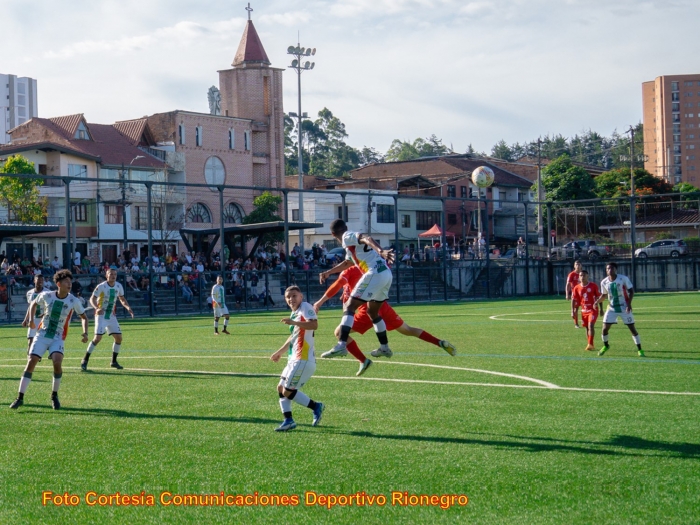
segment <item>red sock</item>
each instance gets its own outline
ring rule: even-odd
[[[355,340],[351,340],[353,341],[347,343],[346,348],[356,359],[362,363],[366,362],[366,358],[360,349]]]
[[[423,340],[437,346],[440,346],[440,340],[439,340],[435,337],[426,331],[423,331],[419,337],[419,339]]]
[[[593,345],[594,343],[594,336],[588,335],[588,343],[589,345]]]

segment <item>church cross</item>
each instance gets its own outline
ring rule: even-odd
[[[250,6],[250,2],[248,2],[248,4],[246,8],[245,8],[248,13],[248,20],[251,20],[251,13],[253,10]]]

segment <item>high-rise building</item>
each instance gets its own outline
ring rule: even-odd
[[[7,131],[25,122],[31,118],[38,116],[37,107],[37,80],[26,77],[20,77],[10,74],[0,74],[0,144],[5,144],[9,142],[10,138]]]
[[[645,167],[649,172],[673,184],[688,182],[696,186],[700,180],[700,74],[660,76],[654,80],[642,83],[643,109],[644,151],[646,156]]]

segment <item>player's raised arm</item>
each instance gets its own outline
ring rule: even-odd
[[[393,249],[384,250],[370,235],[364,233],[359,235],[358,242],[368,246],[375,250],[383,258],[390,264],[393,263],[395,258]]]
[[[342,290],[343,286],[347,283],[347,279],[342,276],[334,282],[326,291],[322,297],[313,305],[314,310],[317,314],[322,305],[332,297]]]

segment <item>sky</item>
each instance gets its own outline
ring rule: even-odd
[[[434,134],[457,152],[464,152],[470,144],[478,151],[488,152],[501,138],[510,144],[555,134],[570,137],[590,129],[605,135],[623,131],[642,120],[641,83],[662,75],[700,73],[698,60],[700,4],[697,0],[349,0],[307,1],[252,0],[252,18],[273,67],[286,68],[291,61],[285,50],[293,44],[317,48],[315,70],[302,74],[302,110],[313,117],[325,106],[346,125],[349,145],[374,147],[383,154],[394,139],[409,141]],[[52,117],[83,112],[88,122],[109,123],[177,109],[208,112],[207,90],[218,83],[218,70],[229,68],[245,27],[247,2],[235,0],[95,0],[0,0],[3,40],[0,73],[32,77],[38,80],[39,117]],[[284,74],[284,111],[297,111],[297,73],[288,69]]]

